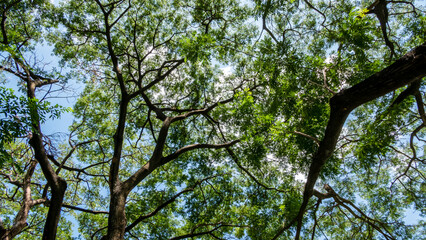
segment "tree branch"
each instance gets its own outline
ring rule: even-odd
[[[269,187],[262,183],[251,173],[244,167],[242,166],[233,150],[229,147],[226,147],[226,149],[228,153],[239,168],[243,171],[257,184],[267,190],[274,190],[276,191],[285,193],[286,191],[278,189],[273,187]]]
[[[194,233],[192,232],[196,230],[195,229],[190,233],[168,239],[169,240],[178,240],[182,239],[191,238],[203,235],[210,234],[219,229],[222,227],[243,227],[239,225],[230,224],[226,224],[218,223],[219,225],[210,230],[196,233]],[[212,225],[214,224],[210,224],[208,225]],[[203,225],[205,225],[204,223]]]
[[[322,140],[318,149],[312,160],[309,170],[308,177],[305,186],[303,197],[303,201],[297,217],[298,221],[298,234],[300,231],[303,217],[309,200],[313,193],[313,188],[324,165],[329,157],[333,154],[336,144],[344,123],[350,112],[357,107],[363,104],[404,86],[416,81],[426,76],[426,43],[424,43],[411,51],[396,61],[391,65],[361,82],[348,89],[341,91],[330,99],[330,115],[323,140]],[[299,239],[299,235],[296,233],[296,239]]]
[[[81,207],[74,206],[67,204],[63,204],[62,206],[66,208],[67,208],[83,212],[95,214],[109,214],[109,212],[105,211],[97,211],[89,209],[79,208]]]

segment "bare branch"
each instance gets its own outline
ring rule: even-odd
[[[238,167],[242,170],[257,184],[267,190],[274,190],[276,191],[285,193],[286,191],[278,189],[273,187],[269,187],[262,183],[251,173],[244,167],[241,164],[238,160],[237,156],[236,155],[230,147],[226,147],[226,149],[229,154]]]
[[[94,214],[109,214],[109,212],[105,211],[97,211],[89,209],[79,208],[81,207],[74,206],[67,204],[63,204],[62,206],[66,208],[67,208],[83,212]]]
[[[297,131],[293,131],[293,133],[306,137],[314,141],[318,147],[320,145],[320,141],[316,138],[310,135]]]
[[[195,228],[193,231],[193,232],[179,236],[168,239],[169,240],[177,240],[182,239],[191,238],[203,235],[210,234],[219,229],[222,227],[247,227],[245,226],[230,224],[216,223],[218,224],[208,224],[211,225],[218,225],[210,230],[202,232],[194,233]]]

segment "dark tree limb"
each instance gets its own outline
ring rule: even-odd
[[[58,176],[53,169],[50,163],[45,150],[43,142],[43,135],[40,126],[40,118],[38,110],[36,106],[30,108],[30,114],[32,125],[31,124],[32,134],[29,143],[34,152],[34,157],[40,165],[44,176],[51,187],[52,197],[52,204],[50,205],[45,223],[42,239],[55,239],[57,230],[57,225],[59,221],[62,203],[67,186],[66,181]],[[15,69],[8,69],[0,66],[0,70],[5,70],[13,74],[26,83],[27,92],[26,97],[31,100],[36,98],[35,92],[37,88],[49,84],[57,83],[58,80],[41,76],[34,73],[22,57],[12,52],[9,52],[10,58],[15,63]],[[25,210],[23,206],[20,211]],[[8,43],[6,39],[4,44]]]
[[[246,227],[244,226],[243,226],[232,224],[216,223],[218,224],[204,224],[197,226],[193,229],[191,233],[186,234],[168,239],[169,240],[178,240],[182,239],[191,238],[204,235],[211,234],[219,229],[223,227]],[[195,230],[200,227],[202,226],[206,226],[207,225],[217,225],[217,226],[209,230],[195,233]]]
[[[418,111],[423,122],[423,125],[426,125],[426,117],[424,105],[423,100],[421,94],[419,90],[417,90],[414,94],[416,101]]]
[[[107,214],[110,212],[104,211],[99,211],[88,209],[86,209],[74,206],[67,204],[63,204],[62,206],[66,208],[67,208],[83,212],[94,214]]]
[[[379,21],[385,43],[391,51],[391,55],[390,58],[392,61],[392,58],[395,54],[394,46],[393,42],[390,41],[387,34],[387,29],[388,17],[389,15],[387,6],[388,2],[387,0],[377,0],[366,9],[368,10],[367,14],[371,13],[375,14]]]
[[[312,160],[304,190],[302,203],[297,216],[297,230],[296,239],[299,239],[302,220],[308,204],[309,200],[313,194],[313,189],[321,171],[327,160],[333,153],[342,129],[343,125],[351,111],[365,103],[375,99],[395,90],[419,80],[426,76],[426,43],[423,43],[399,59],[389,66],[350,88],[341,91],[335,95],[330,100],[330,115],[324,136],[317,151]]]
[[[161,163],[163,165],[177,158],[182,154],[189,151],[197,149],[214,149],[229,148],[229,147],[234,145],[239,142],[241,141],[239,140],[235,140],[230,142],[221,144],[196,144],[188,145],[177,150],[173,153],[167,156],[162,158]]]
[[[324,25],[324,23],[325,23],[327,19],[324,13],[320,11],[311,4],[308,0],[304,0],[304,1],[307,6],[315,11],[321,15],[322,15],[323,19],[322,25]]]
[[[219,149],[228,147],[234,145],[241,140],[235,140],[227,143],[219,144],[194,144],[185,146],[179,149],[173,153],[167,156],[163,157],[162,154],[167,134],[168,128],[170,124],[171,118],[167,118],[168,120],[164,122],[163,126],[160,132],[157,144],[153,154],[148,162],[140,169],[123,183],[123,189],[128,193],[147,176],[153,171],[159,167],[164,165],[177,158],[183,153],[197,149]]]
[[[12,7],[22,1],[20,0],[16,0],[7,5],[5,4],[4,8],[3,8],[1,13],[2,13],[0,26],[3,38],[4,39],[0,42],[6,45],[9,44],[6,27],[7,13]]]
[[[392,103],[390,107],[394,106],[399,104],[409,96],[411,95],[415,95],[419,90],[421,82],[421,79],[418,80],[410,84],[405,90],[401,92],[398,96]]]

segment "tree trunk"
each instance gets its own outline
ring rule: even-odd
[[[60,214],[62,206],[67,185],[66,181],[61,178],[58,178],[58,182],[60,187],[58,189],[54,188],[51,188],[51,192],[52,196],[51,196],[49,208],[46,221],[45,224],[43,234],[43,240],[52,240],[56,239],[56,236],[58,223],[60,219]]]
[[[117,186],[111,194],[109,211],[108,226],[108,230],[106,238],[101,238],[104,239],[113,240],[124,239],[124,235],[127,222],[125,210],[126,199],[127,195],[122,191],[121,186]]]

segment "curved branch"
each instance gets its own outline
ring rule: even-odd
[[[199,109],[191,110],[187,112],[184,114],[179,115],[172,118],[172,122],[176,122],[177,121],[182,120],[191,116],[195,115],[206,114],[221,104],[225,104],[230,102],[234,100],[234,96],[229,98],[215,103],[210,106],[203,109]],[[178,111],[180,110],[176,110],[174,111]],[[184,111],[186,110],[182,110],[180,111]]]
[[[66,208],[67,208],[83,212],[95,214],[109,214],[109,212],[105,211],[97,211],[89,209],[86,209],[70,205],[66,204],[61,205]]]
[[[316,8],[309,2],[306,0],[304,0],[305,4],[310,8],[317,12],[321,15],[322,15],[323,19],[323,21],[321,25],[325,25],[324,24],[327,19],[324,13],[323,13]]]
[[[237,225],[231,224],[226,224],[218,223],[219,225],[210,230],[202,232],[194,233],[192,232],[188,234],[187,234],[167,239],[170,240],[178,240],[182,239],[191,238],[203,235],[210,234],[219,229],[222,227],[246,227],[244,226]],[[215,224],[207,224],[209,225],[217,225]],[[193,231],[197,228],[200,226],[197,226]],[[206,225],[206,224],[203,224],[203,226]]]

